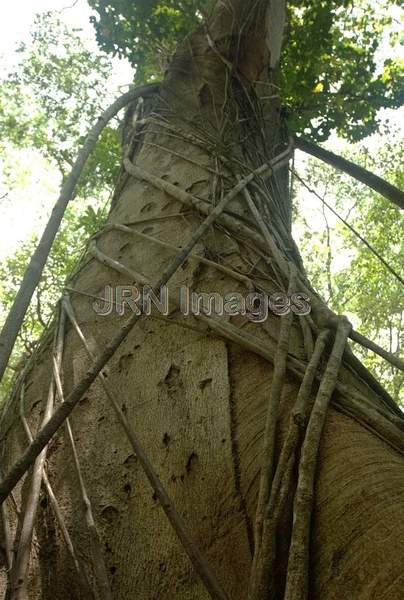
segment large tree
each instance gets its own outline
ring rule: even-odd
[[[161,3],[159,12],[134,14],[133,36],[139,23],[153,24],[164,8],[181,35],[194,24],[169,61],[163,83],[146,88],[128,112],[124,132],[124,158],[107,225],[93,239],[87,256],[60,304],[55,323],[17,382],[2,415],[2,472],[11,472],[0,487],[1,495],[38,458],[3,506],[4,562],[11,567],[5,589],[12,600],[92,598],[184,598],[279,599],[400,598],[402,594],[404,460],[403,417],[391,398],[352,354],[347,339],[360,339],[344,317],[333,314],[312,289],[291,234],[291,200],[288,187],[288,163],[293,149],[281,105],[291,82],[307,91],[321,81],[319,65],[331,65],[322,85],[349,85],[355,68],[327,55],[297,67],[298,37],[290,38],[290,31],[305,14],[309,25],[330,34],[331,4],[316,2],[317,12],[296,2],[294,17],[287,17],[283,0],[218,1],[202,21],[202,3],[186,2],[190,18],[175,20],[181,3]],[[171,304],[170,315],[139,316],[132,301],[103,317],[94,308],[94,299],[103,294],[105,286],[152,284],[155,294],[167,282]],[[184,319],[178,304],[181,285],[198,292],[258,294],[247,315],[228,312],[226,316],[208,315],[206,307]],[[291,122],[321,138],[332,127],[339,127],[341,108],[323,112],[323,126],[303,115],[310,103],[302,91],[302,106],[294,104]],[[365,129],[375,111],[367,106],[361,113],[346,109],[345,133],[352,135],[356,118]],[[285,20],[290,44],[288,79],[279,70]],[[275,310],[262,315],[262,294],[278,294]],[[12,463],[26,450],[28,437],[49,421],[15,470]],[[120,2],[107,2],[105,15],[119,13]],[[48,433],[70,415],[47,446]],[[300,294],[290,310],[284,294]],[[329,46],[345,47],[333,32]],[[118,21],[127,31],[124,9]],[[313,311],[303,311],[306,296]],[[15,548],[9,542],[17,532]]]

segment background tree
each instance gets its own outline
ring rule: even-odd
[[[68,173],[90,125],[96,120],[105,102],[113,97],[113,90],[105,92],[106,83],[110,78],[112,68],[108,56],[86,48],[80,30],[71,30],[52,12],[37,15],[32,27],[30,42],[19,44],[17,51],[19,58],[17,67],[5,75],[1,83],[0,98],[0,130],[3,159],[2,170],[4,186],[10,189],[17,188],[23,182],[31,155],[24,156],[24,162],[16,167],[17,150],[35,150],[49,165],[49,169],[55,168],[62,180]],[[118,131],[119,121],[115,121],[105,128],[93,152],[79,183],[75,202],[66,215],[65,223],[54,245],[48,265],[25,320],[10,363],[10,369],[0,385],[2,398],[6,396],[16,368],[31,353],[51,316],[67,278],[83,253],[87,238],[99,228],[105,219],[112,188],[119,169],[120,144]],[[0,298],[1,308],[0,323],[3,324],[22,279],[26,266],[38,240],[36,235],[4,261],[1,270]]]
[[[373,252],[328,208],[321,201],[321,197],[371,245],[372,249],[382,256],[397,273],[402,272],[401,260],[402,246],[400,238],[404,224],[401,211],[389,202],[347,176],[317,161],[310,160],[304,169],[303,180],[295,179],[298,199],[295,212],[295,229],[298,242],[311,280],[326,302],[338,313],[348,314],[357,328],[368,337],[398,356],[402,353],[403,318],[402,283],[393,275]],[[379,135],[355,145],[345,153],[345,157],[396,184],[402,190],[402,145],[399,131],[386,123]],[[363,350],[360,346],[355,346],[355,351],[389,391],[398,402],[403,402],[402,392],[403,374],[376,355]],[[314,190],[319,195],[308,194],[305,185]]]

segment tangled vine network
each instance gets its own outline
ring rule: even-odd
[[[354,330],[346,318],[334,314],[312,290],[299,260],[286,254],[276,237],[286,238],[282,227],[269,229],[261,199],[268,196],[267,184],[277,171],[287,166],[297,142],[289,141],[277,156],[253,169],[226,155],[194,133],[179,130],[157,113],[143,114],[144,98],[158,94],[158,85],[132,90],[109,108],[89,135],[70,177],[65,184],[42,241],[27,272],[16,306],[3,333],[2,368],[7,361],[30,299],[38,281],[67,204],[71,198],[86,160],[103,126],[127,103],[136,102],[134,113],[134,132],[123,157],[122,178],[133,178],[163,192],[183,205],[185,212],[163,217],[172,219],[189,213],[198,216],[202,221],[182,249],[136,230],[137,222],[108,224],[90,240],[87,256],[128,277],[141,286],[150,285],[155,294],[168,283],[187,260],[206,264],[242,283],[250,290],[265,290],[255,276],[194,252],[195,246],[212,227],[218,227],[254,250],[263,260],[272,281],[291,295],[299,289],[312,298],[312,313],[307,316],[288,315],[282,318],[278,339],[268,337],[267,341],[231,323],[203,313],[196,316],[209,334],[228,340],[262,357],[273,366],[273,376],[267,404],[258,500],[254,528],[254,555],[249,586],[251,600],[263,600],[268,579],[273,575],[277,551],[274,533],[290,494],[294,494],[293,523],[285,588],[285,600],[304,600],[308,589],[311,521],[313,506],[317,455],[329,404],[357,421],[400,453],[404,455],[404,418],[394,402],[355,357],[347,345],[349,338],[382,356],[397,368],[404,370],[403,362]],[[21,420],[27,439],[27,449],[0,482],[0,494],[6,553],[13,589],[22,590],[26,584],[35,517],[42,483],[48,496],[83,590],[88,598],[95,597],[85,570],[72,541],[46,471],[46,453],[50,441],[59,428],[65,425],[85,510],[85,521],[91,543],[94,570],[100,594],[104,600],[113,600],[95,521],[71,427],[69,416],[93,382],[98,379],[160,503],[194,567],[212,598],[228,598],[211,566],[188,532],[187,524],[176,509],[122,408],[123,402],[108,385],[103,369],[142,317],[141,312],[132,314],[106,346],[95,354],[79,325],[70,297],[76,290],[67,286],[58,306],[52,353],[53,371],[40,430],[33,436],[25,414],[25,382],[34,362],[31,358],[18,378],[3,410],[1,423],[13,403],[19,402]],[[216,167],[198,164],[211,172],[216,180],[226,176],[230,188],[215,205],[137,166],[133,160],[133,148],[145,130],[152,131],[153,126],[164,128],[168,135],[178,136],[189,144],[202,145],[206,151],[214,153]],[[152,281],[100,250],[97,241],[109,232],[136,237],[146,243],[163,246],[174,255],[156,282]],[[91,361],[89,369],[68,395],[64,393],[63,362],[66,322],[70,323]],[[301,382],[279,457],[275,458],[276,424],[286,372]],[[12,493],[15,485],[33,465],[29,495],[20,518],[21,528],[14,553],[5,501],[8,497],[12,511],[17,509]],[[378,397],[376,403],[339,377],[343,365],[356,372]],[[304,340],[305,360],[290,354],[291,329],[297,319]],[[251,216],[241,221],[227,207],[236,198],[242,198]],[[274,185],[271,198],[281,215],[283,208]],[[184,161],[194,160],[181,154]]]

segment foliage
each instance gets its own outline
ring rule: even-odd
[[[5,380],[0,386],[0,396],[4,396],[7,391],[13,369],[17,369],[21,360],[32,354],[41,335],[46,328],[54,313],[56,303],[60,297],[67,280],[77,266],[84,250],[83,241],[100,229],[106,220],[106,207],[94,208],[90,203],[79,209],[75,206],[67,210],[64,221],[56,238],[42,277],[31,302],[10,361],[12,367],[9,371]],[[37,236],[33,236],[21,245],[17,252],[5,259],[0,265],[0,328],[12,304],[16,293],[20,286],[28,262],[38,242]]]
[[[85,134],[105,107],[110,101],[109,96],[105,91],[107,81],[111,73],[110,59],[104,54],[93,52],[85,46],[77,29],[70,29],[52,13],[48,12],[36,16],[31,35],[31,43],[21,43],[17,50],[20,60],[16,68],[2,79],[0,91],[0,138],[3,144],[7,141],[17,147],[33,147],[58,166],[62,176],[69,172]],[[119,146],[116,128],[107,127],[98,144],[82,183],[81,194],[90,189],[93,193],[113,183],[119,163]]]
[[[360,240],[340,222],[334,222],[329,210],[321,206],[321,202],[300,189],[299,209],[295,213],[295,226],[300,238],[300,246],[310,278],[331,308],[349,317],[359,331],[394,354],[400,355],[404,342],[404,304],[401,284]],[[402,262],[404,219],[399,208],[345,175],[311,159],[307,167],[305,179],[314,188],[352,225],[390,265],[398,273],[404,275]],[[362,143],[346,154],[348,158],[383,176],[399,187],[403,187],[404,180],[401,168],[403,153],[398,134],[384,127],[381,136],[373,140],[369,150],[369,141]],[[398,401],[404,380],[403,374],[382,359],[358,346],[354,350]],[[317,217],[308,209],[312,199],[318,204],[319,212]]]
[[[393,21],[388,10],[390,2],[363,0],[354,3],[349,0],[305,2],[294,0],[289,4],[289,35],[284,47],[283,66],[281,73],[281,84],[284,102],[291,113],[290,128],[318,141],[325,141],[333,129],[340,135],[354,141],[373,133],[377,127],[377,111],[383,107],[398,107],[402,101],[402,76],[400,84],[400,64],[388,58],[383,64],[377,64],[377,52],[383,40],[383,34]]]
[[[392,21],[389,11],[391,0],[382,0],[376,4],[371,0],[360,0],[354,3],[350,0],[291,0],[288,4],[288,19],[279,81],[282,101],[288,115],[290,129],[320,141],[326,140],[333,128],[342,136],[356,141],[377,129],[377,111],[382,107],[397,107],[402,99],[400,95],[400,65],[389,59],[378,65],[377,53],[381,43],[385,43],[385,31]],[[137,82],[151,81],[158,76],[159,55],[167,53],[172,54],[177,44],[200,20],[209,3],[205,0],[87,0],[98,14],[93,20],[100,46],[105,51],[128,59],[135,68]]]
[[[11,191],[24,188],[24,180],[31,166],[16,160],[17,153],[27,148],[36,150],[48,162],[56,166],[62,177],[68,173],[87,132],[102,111],[112,100],[105,90],[111,71],[109,56],[87,49],[78,29],[71,30],[51,12],[36,16],[31,35],[31,41],[18,47],[19,62],[15,69],[2,78],[0,92],[0,142],[3,152],[2,173],[3,181]],[[120,160],[120,148],[117,124],[105,128],[82,174],[75,201],[70,205],[54,244],[42,278],[31,303],[10,362],[15,367],[28,355],[32,353],[53,312],[65,282],[83,252],[83,240],[100,228],[106,217],[105,199],[115,182]],[[10,308],[38,239],[35,235],[22,244],[17,252],[0,263],[0,327]],[[3,397],[10,383],[13,370],[9,368],[0,388],[0,393]],[[42,199],[34,198],[39,211]]]
[[[127,58],[136,69],[136,77],[138,82],[142,82],[155,79],[159,71],[160,60],[167,54],[171,55],[175,50],[177,43],[185,37],[201,20],[202,12],[209,4],[208,0],[146,0],[134,2],[128,1],[89,0],[89,5],[97,10],[99,18],[92,17],[92,21],[96,29],[98,42],[103,50],[117,56]]]

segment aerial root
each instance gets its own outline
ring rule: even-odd
[[[87,597],[91,600],[95,597],[88,580],[87,576],[75,549],[61,510],[57,499],[55,495],[47,474],[46,466],[43,471],[43,480],[44,486],[57,521],[68,553],[71,559],[77,574],[81,589],[85,592]],[[34,439],[25,414],[24,401],[24,385],[21,390],[20,403],[20,418],[29,443]]]
[[[336,384],[346,344],[352,326],[345,317],[341,317],[332,350],[314,402],[302,447],[299,465],[299,471],[297,487],[294,502],[293,525],[286,581],[285,600],[304,600],[308,599],[309,581],[309,562],[311,519],[314,502],[314,493],[315,477],[317,469],[317,458],[323,429],[328,409]]]
[[[307,420],[311,410],[311,397],[313,384],[316,376],[329,334],[329,330],[325,330],[317,337],[312,357],[305,371],[295,404],[290,417],[288,430],[280,454],[272,484],[269,498],[264,508],[261,545],[260,549],[262,568],[262,575],[261,588],[257,587],[257,582],[252,587],[251,598],[271,597],[268,593],[273,584],[273,569],[276,556],[276,538],[287,500],[290,494],[294,492],[294,472]]]
[[[41,488],[47,452],[47,446],[45,446],[35,460],[29,482],[29,488],[25,505],[20,515],[20,527],[17,528],[14,545],[16,549],[15,559],[9,577],[12,600],[25,600],[27,593],[29,566],[34,528],[39,502]],[[47,399],[44,408],[44,415],[42,421],[42,426],[46,425],[52,414],[54,406],[54,381],[51,377]],[[21,401],[23,404],[24,384],[22,388]],[[55,331],[54,346],[56,342],[56,333]]]
[[[266,541],[264,535],[264,524],[266,507],[270,497],[270,492],[274,474],[275,464],[275,450],[278,414],[285,379],[289,349],[290,337],[293,319],[293,312],[291,312],[282,318],[278,344],[274,360],[274,368],[267,410],[264,434],[262,459],[257,509],[256,512],[254,533],[255,547],[250,582],[250,597],[255,600],[265,597],[267,588],[266,584],[268,575],[266,560]],[[295,291],[296,277],[295,271],[292,267],[288,292],[292,295]]]
[[[66,431],[73,457],[73,463],[79,486],[79,490],[85,514],[85,520],[88,532],[92,557],[92,564],[100,595],[103,600],[112,600],[112,594],[103,553],[101,540],[94,520],[92,504],[86,488],[81,465],[69,417],[65,422]],[[62,303],[58,329],[57,341],[55,351],[53,355],[53,376],[55,383],[58,398],[60,403],[64,403],[64,395],[62,381],[62,368],[63,360],[66,316],[65,309]]]

